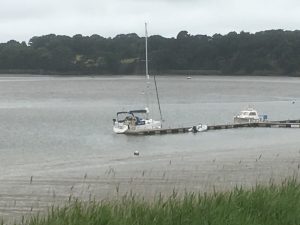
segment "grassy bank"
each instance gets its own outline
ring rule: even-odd
[[[57,208],[54,207],[50,209],[47,215],[37,215],[28,220],[19,224],[38,225],[82,225],[87,224],[91,225],[95,224],[100,225],[104,224],[115,225],[174,225],[178,224],[217,225],[227,224],[234,225],[255,225],[300,224],[300,184],[294,180],[289,180],[279,185],[257,186],[249,190],[241,188],[236,188],[230,192],[205,194],[200,194],[188,193],[184,195],[178,195],[174,192],[169,198],[158,197],[153,201],[147,201],[132,195],[124,196],[121,200],[115,201],[105,201],[99,202],[95,201],[83,202],[77,200],[69,202],[68,206]]]

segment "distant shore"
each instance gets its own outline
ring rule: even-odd
[[[248,76],[259,76],[294,77],[300,77],[300,72],[292,73],[290,74],[280,73],[272,71],[256,71],[252,73],[241,72],[237,73],[223,73],[217,70],[170,70],[166,71],[150,71],[150,75],[154,74],[158,76],[162,75],[163,76],[241,76],[239,77]],[[0,77],[3,76],[95,76],[99,77],[104,76],[124,76],[122,75],[131,76],[136,76],[143,75],[143,72],[139,73],[127,74],[112,74],[106,73],[102,74],[90,72],[85,73],[78,71],[69,71],[65,72],[57,71],[32,70],[0,70]]]

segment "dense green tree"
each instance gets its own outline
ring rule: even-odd
[[[224,74],[284,74],[300,75],[300,31],[268,30],[255,33],[241,32],[231,32],[225,35],[217,34],[212,36],[202,35],[192,35],[185,31],[180,31],[175,38],[166,38],[158,35],[150,36],[148,42],[150,72],[167,73],[192,72],[200,74],[204,71],[217,71]],[[136,74],[145,72],[145,38],[134,33],[117,35],[113,38],[105,38],[99,35],[85,36],[78,34],[72,37],[61,35],[50,34],[31,38],[28,44],[12,40],[6,43],[0,43],[0,70],[4,72],[15,71],[33,71],[37,73],[45,73],[50,72],[54,73],[99,74]]]

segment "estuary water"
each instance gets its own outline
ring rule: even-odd
[[[101,199],[115,197],[131,191],[143,196],[154,196],[158,193],[170,194],[173,190],[208,191],[213,187],[223,191],[236,185],[250,186],[260,182],[265,183],[271,180],[279,182],[287,177],[298,175],[300,159],[300,129],[270,128],[252,128],[212,131],[194,134],[190,133],[181,134],[146,136],[133,136],[117,135],[112,132],[112,120],[118,111],[145,108],[146,98],[144,76],[62,77],[48,76],[19,76],[1,75],[0,81],[0,217],[13,221],[22,215],[39,211],[44,211],[53,204],[60,204],[71,196],[85,199],[96,197]],[[272,77],[195,76],[187,80],[185,76],[162,76],[156,78],[165,127],[189,126],[199,124],[217,124],[232,123],[234,115],[247,106],[253,106],[262,114],[267,114],[269,120],[300,119],[300,78]],[[159,119],[154,88],[151,81],[148,101],[153,117]],[[132,156],[135,150],[140,151],[140,157]]]

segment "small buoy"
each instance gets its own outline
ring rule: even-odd
[[[292,101],[292,104],[295,104],[295,101]]]
[[[139,156],[139,151],[134,151],[134,155],[137,156]]]

